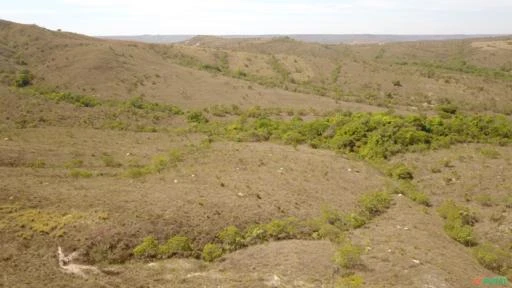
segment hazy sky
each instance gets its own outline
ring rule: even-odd
[[[421,1],[405,0],[300,0],[296,1],[282,0],[271,1],[267,0],[184,0],[180,1],[146,0],[0,0],[0,18],[21,23],[35,24],[51,29],[59,29],[92,35],[174,34],[350,34],[361,33],[384,34],[512,34],[512,0],[425,0]]]

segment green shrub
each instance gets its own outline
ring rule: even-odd
[[[261,243],[267,240],[268,240],[267,232],[266,231],[264,225],[258,224],[257,224],[249,226],[244,232],[245,244],[248,245],[252,245]]]
[[[476,202],[477,202],[481,205],[487,207],[492,207],[496,203],[492,196],[490,194],[486,193],[481,193],[483,194],[479,194],[474,198]]]
[[[170,166],[176,166],[177,163],[184,160],[183,159],[180,151],[175,149],[176,150],[171,150],[168,154],[160,155],[153,157],[150,164],[140,167],[132,167],[127,170],[126,173],[127,176],[133,178],[139,178],[150,174],[159,173],[166,169]]]
[[[41,159],[37,159],[35,160],[30,163],[29,162],[29,167],[34,168],[42,168],[46,167],[46,162],[43,160]]]
[[[20,88],[25,87],[31,84],[32,78],[32,76],[29,70],[24,69],[18,73],[14,83],[14,86]]]
[[[395,165],[389,170],[388,174],[392,177],[399,180],[410,180],[414,179],[412,171],[405,165],[400,163]]]
[[[78,107],[93,107],[101,105],[101,102],[97,99],[91,96],[81,95],[68,92],[51,92],[49,93],[43,93],[44,96],[49,99],[58,102],[64,102],[72,104]]]
[[[71,169],[70,172],[70,176],[76,178],[91,178],[93,175],[93,173],[89,171],[81,169]]]
[[[336,264],[343,268],[350,269],[355,268],[362,264],[361,254],[362,256],[362,248],[349,243],[346,243],[337,249],[334,260]]]
[[[358,288],[363,287],[364,283],[364,280],[362,276],[356,274],[352,274],[352,275],[345,276],[340,278],[336,283],[336,288]]]
[[[383,192],[372,192],[374,193],[369,193],[362,196],[359,200],[359,205],[363,212],[367,213],[370,218],[372,218],[379,215],[385,211],[390,207],[391,203],[391,197],[389,193]]]
[[[122,166],[122,164],[118,161],[114,159],[114,157],[108,154],[104,153],[101,157],[101,159],[105,166],[108,167],[117,168]]]
[[[184,236],[175,236],[171,238],[166,242],[166,243],[160,246],[159,247],[159,256],[170,257],[177,254],[193,251],[192,250],[192,248],[191,244],[190,239]]]
[[[264,229],[268,237],[275,240],[288,239],[292,238],[296,235],[298,228],[298,222],[296,218],[291,217],[284,219],[276,219],[265,225],[264,224]]]
[[[413,201],[419,204],[429,207],[431,206],[431,202],[429,197],[423,192],[418,190],[417,186],[415,185],[410,181],[400,181],[398,187],[395,187],[395,188],[394,192],[398,194],[398,193],[402,194]]]
[[[359,228],[363,226],[367,223],[368,219],[362,215],[355,213],[350,213],[352,214],[348,214],[345,218],[346,223],[352,228],[355,229]]]
[[[438,116],[428,118],[423,116],[402,116],[385,113],[341,113],[307,122],[295,118],[290,121],[271,119],[268,111],[254,108],[243,115],[236,122],[226,125],[224,129],[218,129],[212,124],[211,129],[215,129],[216,135],[224,135],[231,139],[238,141],[259,141],[278,140],[293,145],[304,143],[316,148],[325,148],[348,153],[355,153],[363,158],[375,160],[386,159],[399,153],[420,151],[448,147],[453,144],[467,142],[508,143],[512,138],[512,121],[502,116],[491,116],[487,115],[467,116],[460,114],[454,115],[448,119],[444,119]],[[396,177],[411,179],[412,175],[408,169],[400,167],[404,170],[395,172]],[[253,111],[255,119],[251,119]]]
[[[119,103],[125,107],[148,111],[157,112],[167,113],[173,115],[182,115],[183,111],[179,108],[173,105],[145,101],[141,96],[137,96],[130,99],[125,102]]]
[[[157,240],[152,236],[148,236],[143,239],[142,243],[135,247],[132,252],[136,257],[145,258],[153,258],[157,256],[159,251],[159,245]]]
[[[223,247],[224,249],[228,251],[232,251],[237,250],[245,246],[244,241],[245,240],[241,232],[237,227],[233,226],[230,226],[218,233],[217,237],[222,241]]]
[[[438,208],[438,212],[442,218],[448,221],[459,221],[462,225],[466,225],[473,226],[478,220],[475,214],[469,210],[469,208],[457,205],[454,201],[449,200],[442,203],[440,207]]]
[[[402,87],[401,81],[399,80],[395,80],[393,81],[392,82],[393,86],[398,87]]]
[[[473,230],[471,226],[475,224],[477,220],[476,216],[467,208],[462,206],[458,206],[455,202],[451,201],[446,201],[438,208],[438,212],[442,218],[446,220],[444,227],[445,232],[453,239],[462,244],[466,246],[473,246],[477,244],[476,238],[473,234]]]
[[[445,113],[453,115],[457,114],[458,108],[456,105],[452,104],[444,104],[437,106],[437,110],[442,113]]]
[[[209,122],[208,118],[205,117],[201,111],[192,111],[194,112],[190,112],[187,116],[187,121],[190,123],[202,124],[207,123]]]
[[[325,223],[334,226],[339,229],[342,230],[348,230],[349,227],[347,227],[346,216],[345,216],[341,213],[333,209],[325,208],[323,210],[322,208],[322,213],[320,221],[321,224]]]
[[[501,274],[507,274],[512,268],[512,255],[508,252],[497,247],[491,244],[485,243],[474,248],[473,251],[474,255],[479,263],[486,268],[496,273]]]
[[[64,168],[65,167],[69,169],[70,168],[78,168],[82,167],[84,163],[83,160],[79,159],[73,159],[68,162],[64,164]]]
[[[477,242],[474,235],[473,236],[473,231],[472,227],[468,225],[464,225],[459,222],[447,222],[444,226],[444,230],[446,231],[447,235],[456,241],[468,247],[475,246]]]
[[[314,233],[314,238],[321,239],[326,239],[332,242],[336,242],[343,241],[344,239],[344,232],[339,228],[331,224],[326,223],[322,223],[324,224],[321,224],[317,232]]]
[[[223,251],[221,247],[215,244],[209,243],[204,246],[202,253],[202,259],[207,262],[212,262],[217,259],[221,257],[223,255]]]
[[[481,150],[480,148],[480,153],[484,156],[490,159],[498,159],[502,156],[501,155],[496,149],[490,148],[482,148]]]

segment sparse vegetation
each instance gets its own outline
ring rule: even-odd
[[[346,243],[339,247],[337,251],[334,259],[336,264],[343,268],[348,269],[352,269],[362,265],[362,261],[361,257],[363,252],[362,248],[355,245],[348,243]]]
[[[155,156],[150,163],[144,166],[140,166],[128,168],[126,172],[126,176],[133,178],[139,178],[144,176],[161,172],[169,167],[176,167],[177,164],[183,160],[181,152],[178,150],[174,149],[167,153],[167,154]]]
[[[120,161],[115,160],[113,156],[107,153],[103,153],[101,157],[101,159],[106,167],[118,168],[122,166],[122,163],[118,162]]]
[[[93,175],[93,173],[87,170],[74,168],[70,170],[69,173],[70,176],[76,178],[91,178]]]
[[[394,192],[397,194],[401,194],[407,197],[413,201],[417,203],[428,207],[431,206],[431,201],[429,197],[423,192],[418,189],[416,185],[415,185],[410,181],[399,181],[397,186],[395,187]]]
[[[501,36],[485,44],[486,39],[374,45],[321,45],[286,39],[221,39],[206,37],[171,45],[102,40],[0,21],[0,61],[0,135],[1,200],[0,217],[4,286],[141,287],[145,285],[195,287],[210,283],[219,286],[323,286],[327,287],[412,286],[406,277],[382,274],[391,271],[442,271],[447,275],[437,284],[455,287],[468,280],[467,275],[484,275],[488,269],[499,275],[512,276],[508,225],[512,203],[509,147],[512,137],[510,46]],[[83,277],[70,277],[58,271],[73,267],[97,267],[99,274],[86,270]],[[357,273],[376,273],[365,282]],[[481,267],[465,256],[472,252]],[[444,262],[432,257],[450,255]],[[439,226],[436,210],[445,223]],[[459,243],[472,248],[454,249]],[[423,259],[420,250],[433,255]],[[77,55],[87,55],[80,61],[74,61]]]
[[[480,264],[486,268],[496,273],[503,275],[509,275],[512,271],[512,262],[511,253],[504,250],[489,243],[485,243],[473,248],[474,255]]]
[[[201,111],[193,111],[195,112],[191,112],[187,115],[187,119],[189,123],[193,123],[200,124],[208,123],[209,121],[203,114]]]
[[[363,277],[357,274],[354,274],[342,277],[338,280],[336,284],[336,288],[358,288],[362,287],[365,283]]]

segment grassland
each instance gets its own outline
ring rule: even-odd
[[[511,160],[510,75],[506,60],[510,52],[506,39],[478,39],[374,45],[322,45],[283,39],[222,39],[202,36],[174,46],[103,40],[0,21],[0,62],[2,83],[0,87],[0,268],[3,287],[464,287],[473,287],[474,277],[499,275],[512,278],[510,219],[512,204]],[[69,257],[59,262],[58,247]],[[84,273],[66,274],[74,268]]]

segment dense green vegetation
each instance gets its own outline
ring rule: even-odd
[[[251,119],[243,115],[236,121],[228,125],[215,123],[195,128],[214,137],[220,135],[236,141],[252,141],[256,142],[274,140],[293,145],[308,144],[314,148],[323,148],[346,153],[356,154],[365,159],[375,160],[388,158],[399,153],[424,151],[430,149],[446,148],[453,144],[477,142],[504,144],[509,143],[512,137],[512,122],[503,116],[478,115],[474,116],[458,114],[448,118],[437,116],[433,117],[419,116],[402,116],[389,113],[340,113],[329,117],[321,118],[311,121],[303,121],[299,116],[287,121],[263,116],[256,119]],[[408,177],[404,174],[398,177]]]

